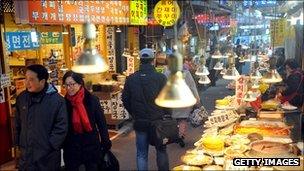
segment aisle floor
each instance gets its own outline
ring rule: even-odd
[[[130,133],[123,135],[116,139],[112,141],[113,143],[112,150],[117,157],[120,162],[120,166],[121,170],[136,170],[136,157],[135,136],[135,132],[131,131]],[[178,144],[174,144],[168,145],[167,151],[169,156],[170,168],[181,164],[180,157],[189,149],[194,148],[193,144],[200,138],[203,132],[203,128],[201,127],[194,128],[188,125],[188,133],[185,141],[186,143],[185,148],[181,148]],[[222,98],[228,95],[231,95],[235,91],[230,91],[225,88],[229,81],[223,80],[218,80],[216,87],[210,87],[206,90],[200,93],[202,99],[202,103],[208,111],[214,110],[214,101],[218,98]],[[156,152],[153,146],[150,146],[149,161],[149,170],[157,170],[156,159]]]

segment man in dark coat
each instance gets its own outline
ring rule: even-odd
[[[149,136],[150,122],[156,120],[161,119],[163,115],[168,114],[166,110],[156,105],[154,101],[166,83],[166,76],[162,74],[157,72],[152,64],[154,60],[154,54],[152,49],[146,48],[140,51],[140,61],[141,63],[139,71],[136,72],[128,77],[126,81],[122,95],[122,100],[125,107],[132,117],[134,121],[134,127],[136,135],[137,161],[137,170],[148,170],[148,158],[149,140]],[[168,157],[166,150],[166,145],[161,147],[156,147],[157,157],[157,165],[159,170],[169,170],[169,166]]]
[[[55,87],[47,83],[49,75],[46,68],[41,65],[32,65],[27,67],[26,76],[26,90],[21,93],[17,98],[16,105],[16,131],[15,138],[16,148],[20,150],[19,167],[20,170],[60,170],[61,154],[60,149],[68,130],[67,112],[64,98],[59,95]]]

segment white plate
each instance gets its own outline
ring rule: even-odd
[[[282,105],[281,108],[285,110],[295,110],[298,108],[296,106],[290,105]]]

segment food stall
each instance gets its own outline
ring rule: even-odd
[[[173,170],[259,170],[303,170],[304,165],[303,158],[303,152],[301,156],[301,150],[303,150],[303,142],[301,142],[301,110],[288,104],[282,104],[274,99],[267,100],[261,103],[261,107],[258,111],[250,110],[248,103],[244,101],[244,93],[238,84],[238,80],[234,80],[237,82],[235,89],[236,91],[234,96],[227,96],[222,99],[215,100],[215,109],[208,117],[207,121],[203,123],[204,130],[200,139],[194,143],[194,148],[187,150],[185,154],[181,156],[181,165],[174,167]],[[273,160],[280,162],[281,159],[291,160],[295,159],[299,161],[299,165],[294,165],[284,166],[277,163],[272,165],[266,163],[253,166],[252,164],[238,165],[236,161],[241,160],[248,161],[248,159],[260,159],[265,162],[269,158],[282,158]],[[263,90],[264,85],[260,86]]]

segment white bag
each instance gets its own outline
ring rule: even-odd
[[[207,120],[209,115],[205,108],[202,105],[201,107],[193,110],[190,114],[188,119],[190,122],[190,123],[193,127],[197,127],[203,124],[204,123],[202,122]]]

